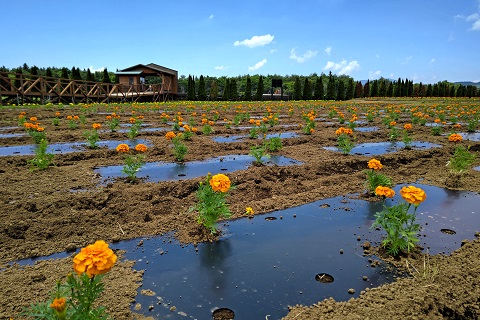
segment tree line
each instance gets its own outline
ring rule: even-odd
[[[432,84],[414,83],[413,80],[397,78],[397,81],[383,78],[375,80],[357,81],[347,75],[333,75],[330,71],[329,74],[302,76],[294,75],[288,76],[270,75],[264,76],[260,75],[231,77],[206,77],[202,75],[198,78],[191,75],[179,77],[179,92],[186,94],[186,100],[210,100],[243,100],[247,101],[256,100],[262,100],[264,94],[271,94],[280,88],[272,88],[272,79],[280,79],[283,83],[283,92],[286,97],[295,100],[349,100],[355,98],[385,97],[480,97],[480,88],[474,85],[453,84],[447,81],[442,81]]]
[[[477,86],[471,85],[454,84],[447,81],[442,81],[432,84],[413,83],[413,80],[399,78],[395,81],[390,79],[382,78],[376,80],[356,81],[351,77],[346,75],[334,75],[330,71],[328,75],[323,73],[319,75],[315,73],[308,76],[290,75],[246,75],[234,77],[187,76],[183,75],[178,79],[179,89],[179,97],[198,101],[214,100],[235,101],[239,100],[248,101],[254,100],[259,101],[264,99],[264,94],[268,94],[282,92],[286,98],[296,100],[349,100],[355,98],[384,97],[476,97],[480,96],[480,90]],[[89,69],[71,68],[57,68],[53,67],[41,68],[25,65],[10,70],[1,66],[0,71],[19,73],[75,80],[82,80],[109,83],[119,83],[116,74],[105,69],[101,72],[92,73]],[[282,88],[272,88],[272,79],[282,80]],[[153,83],[159,80],[154,77],[150,79],[146,79],[146,83]]]
[[[34,65],[30,67],[25,63],[23,65],[16,68],[9,69],[4,66],[0,67],[0,71],[4,72],[8,72],[28,75],[32,75],[46,77],[58,78],[74,80],[81,80],[94,82],[113,83],[118,83],[118,80],[114,72],[109,72],[105,67],[103,71],[97,71],[92,73],[90,69],[81,69],[74,66],[70,69],[65,67],[60,68],[54,67],[40,68]]]

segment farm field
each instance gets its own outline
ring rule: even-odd
[[[458,145],[469,147],[470,152],[480,151],[480,101],[473,99],[435,99],[354,100],[339,102],[316,101],[258,102],[183,102],[151,104],[108,104],[21,106],[5,106],[0,109],[0,174],[1,178],[0,247],[0,318],[15,318],[29,304],[46,300],[56,281],[72,271],[71,256],[39,261],[31,265],[18,264],[14,261],[66,252],[73,256],[79,249],[100,239],[109,243],[164,234],[186,246],[221,241],[222,234],[214,235],[197,223],[196,213],[188,210],[196,203],[196,190],[208,172],[226,174],[235,186],[227,200],[234,219],[247,219],[246,207],[252,207],[255,216],[340,196],[378,203],[380,198],[366,192],[365,181],[368,161],[375,157],[383,164],[382,173],[391,178],[394,184],[421,185],[480,193],[480,170],[470,169],[460,178],[451,174],[446,166]],[[461,247],[451,254],[428,255],[425,248],[392,260],[374,239],[363,239],[356,244],[360,247],[367,240],[375,246],[369,251],[411,274],[395,282],[367,290],[354,299],[338,303],[331,299],[308,306],[295,305],[284,319],[373,319],[456,318],[475,319],[480,316],[479,251],[480,213],[476,212],[476,226]],[[125,253],[118,251],[119,261],[105,278],[106,290],[99,301],[115,319],[149,318],[147,306],[137,312],[132,309],[141,286],[143,271],[135,269],[135,262],[122,259]],[[215,164],[248,157],[254,146],[262,146],[265,140],[279,136],[283,146],[277,150],[265,150],[273,159],[286,158],[282,164],[254,162],[254,157],[242,167],[220,172],[177,169],[179,163],[208,162]],[[144,154],[145,168],[138,171],[136,180],[132,181],[120,173],[126,156],[115,149],[119,143],[128,143],[132,149],[140,142],[148,147]],[[30,162],[35,156],[34,138],[41,132],[52,147],[53,165],[44,170],[33,170]],[[191,134],[191,139],[182,141],[187,148],[183,161],[178,161],[172,141],[165,136],[170,132]],[[344,154],[337,148],[340,127],[353,129],[347,136],[354,144],[354,148]],[[420,274],[426,258],[438,271],[434,279]],[[99,134],[98,148],[88,148],[85,136],[86,131]],[[405,148],[404,133],[410,138],[411,148]],[[419,272],[406,269],[407,261],[414,265]],[[450,141],[453,133],[459,134],[462,140]],[[384,236],[384,231],[376,231],[378,237]],[[473,168],[480,165],[478,156]],[[421,205],[418,212],[429,208]],[[115,119],[120,122],[113,128]]]

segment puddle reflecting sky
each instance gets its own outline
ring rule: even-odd
[[[138,294],[135,301],[142,305],[141,313],[159,319],[210,319],[213,308],[224,307],[234,310],[237,319],[264,319],[268,314],[270,319],[278,319],[287,314],[288,306],[299,303],[309,305],[332,296],[338,301],[346,301],[367,287],[374,287],[392,280],[392,275],[383,265],[373,268],[368,261],[369,257],[363,257],[361,245],[366,240],[378,245],[385,232],[370,229],[375,212],[382,210],[382,202],[370,202],[342,197],[336,197],[253,217],[232,220],[220,225],[224,235],[217,242],[183,246],[165,237],[156,237],[137,239],[112,244],[113,249],[127,250],[126,259],[137,261],[135,269],[145,269],[143,285],[139,290],[150,290],[155,293],[151,296]],[[475,231],[479,231],[480,221],[480,195],[472,192],[451,190],[426,185],[414,184],[426,191],[427,199],[418,208],[418,222],[422,226],[420,244],[432,254],[441,253],[447,254],[460,247],[462,239],[473,239]],[[333,282],[327,284],[316,281],[315,276],[320,273],[327,273],[335,278]],[[394,189],[397,195],[386,203],[390,205],[402,201],[398,191],[404,185],[397,185]],[[444,234],[441,229],[455,230],[456,234]],[[355,289],[355,294],[347,294],[350,288]],[[176,312],[169,311],[172,306],[176,306]],[[152,311],[147,311],[150,304],[154,307]],[[29,259],[19,263],[33,263]],[[362,276],[368,276],[368,281],[363,281]],[[278,219],[267,220],[270,216]]]

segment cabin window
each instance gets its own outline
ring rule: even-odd
[[[129,77],[129,85],[133,85],[134,83],[134,78],[133,77]]]

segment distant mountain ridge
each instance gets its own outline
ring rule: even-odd
[[[453,82],[453,84],[460,84],[464,86],[468,86],[472,85],[477,87],[480,88],[480,80],[479,82],[465,81],[461,81],[457,82]],[[364,85],[369,80],[360,80],[361,84]],[[390,79],[386,79],[389,80],[392,82],[394,82],[397,80]],[[375,80],[370,80],[370,82],[374,81]]]
[[[465,81],[461,81],[459,82],[454,82],[454,84],[460,84],[464,86],[470,86],[468,85],[478,86],[476,87],[480,88],[480,81],[478,82]]]

